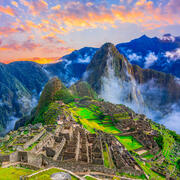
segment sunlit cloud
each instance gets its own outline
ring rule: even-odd
[[[0,51],[16,50],[17,51],[22,50],[20,51],[24,50],[28,50],[31,51],[38,47],[40,47],[40,44],[38,44],[30,40],[28,40],[26,41],[21,44],[17,42],[14,42],[0,46]]]
[[[102,29],[103,32],[110,31],[114,28],[120,28],[128,24],[137,26],[142,31],[148,32],[157,29],[162,32],[164,27],[180,24],[180,2],[176,0],[167,0],[167,3],[159,2],[154,3],[152,0],[121,0],[116,2],[110,3],[110,1],[99,1],[98,3],[95,1],[81,1],[83,0],[76,1],[72,0],[64,1],[36,0],[12,0],[6,3],[0,4],[0,18],[2,23],[0,25],[0,35],[3,40],[0,44],[1,57],[3,52],[12,51],[18,56],[20,56],[21,52],[25,51],[28,57],[28,52],[36,53],[39,56],[46,52],[51,53],[54,57],[58,56],[58,52],[61,53],[60,56],[72,51],[69,49],[77,48],[75,44],[72,48],[71,37],[73,32],[80,33],[79,31],[89,31],[91,34],[91,30]],[[79,48],[81,42],[77,42]],[[92,36],[96,37],[96,33]],[[6,38],[5,43],[3,38]],[[109,36],[111,36],[110,32]],[[52,47],[45,47],[50,46]]]
[[[17,8],[18,7],[18,3],[16,1],[12,1],[11,4]]]
[[[3,13],[7,15],[14,16],[15,16],[15,10],[8,6],[6,7],[0,6],[0,13]]]
[[[64,44],[65,42],[57,37],[54,33],[49,34],[44,36],[42,36],[42,39],[47,41],[47,42],[51,43]]]
[[[21,3],[25,6],[27,6],[31,14],[34,16],[38,15],[43,12],[47,10],[48,8],[48,3],[44,0],[33,0],[29,2],[26,0],[21,0]]]

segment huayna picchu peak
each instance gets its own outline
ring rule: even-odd
[[[142,114],[138,114],[124,105],[120,104],[113,104],[100,99],[87,82],[80,81],[68,89],[62,83],[58,78],[52,78],[45,86],[36,109],[32,111],[31,115],[14,130],[9,132],[6,136],[1,138],[0,149],[0,158],[2,169],[12,171],[18,169],[21,173],[21,179],[49,179],[59,173],[59,177],[62,172],[70,179],[178,179],[180,176],[180,161],[179,157],[180,145],[180,136],[173,131],[166,129],[164,126],[154,122]]]

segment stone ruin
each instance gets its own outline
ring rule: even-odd
[[[92,134],[87,131],[78,124],[74,122],[69,122],[65,121],[62,126],[58,125],[54,130],[55,131],[48,132],[45,127],[41,129],[41,132],[25,143],[23,147],[27,149],[30,145],[36,141],[36,146],[29,151],[26,150],[18,151],[6,156],[0,156],[1,161],[8,163],[13,163],[18,162],[28,164],[37,168],[49,167],[53,166],[65,168],[75,172],[87,171],[98,171],[98,172],[114,174],[118,171],[122,172],[124,168],[131,172],[131,173],[140,175],[143,174],[142,170],[124,147],[119,143],[117,139],[112,136],[99,132]],[[103,155],[106,145],[108,148],[108,156],[111,160],[114,165],[110,168],[105,168],[105,160]]]

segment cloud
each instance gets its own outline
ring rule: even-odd
[[[11,3],[13,6],[18,7],[18,3],[16,1],[12,1]]]
[[[43,40],[45,40],[50,43],[61,44],[65,44],[65,42],[57,37],[54,33],[51,33],[47,35],[42,37]]]
[[[123,104],[131,108],[137,113],[142,113],[153,120],[163,124],[169,128],[169,129],[174,130],[179,133],[180,131],[180,123],[179,119],[180,115],[180,103],[174,104],[163,104],[165,95],[167,96],[166,91],[156,83],[156,79],[152,79],[144,84],[138,84],[134,79],[132,75],[127,72],[127,77],[130,77],[129,81],[123,80],[116,75],[112,63],[112,58],[110,55],[107,60],[107,71],[101,79],[101,84],[100,97],[107,101],[117,104]]]
[[[160,37],[161,40],[166,41],[174,42],[175,41],[175,37],[170,34],[165,34],[161,39]]]
[[[20,1],[23,5],[28,7],[31,14],[34,16],[40,15],[42,12],[46,12],[48,8],[48,3],[46,1],[42,0],[33,0],[30,2],[29,2],[26,0],[20,0]]]
[[[6,14],[6,15],[15,16],[15,10],[8,6],[6,7],[0,6],[0,12]]]
[[[40,47],[40,44],[37,44],[30,40],[26,40],[28,41],[25,41],[21,44],[17,42],[15,42],[15,41],[9,44],[7,44],[0,46],[0,51],[14,50],[17,51],[22,50],[20,51],[27,50],[31,51],[38,47]]]
[[[55,10],[55,11],[60,9],[61,7],[61,5],[59,4],[51,8],[53,10]]]
[[[166,7],[167,11],[168,11],[173,14],[179,14],[180,8],[180,1],[176,0],[170,0],[167,5]]]
[[[86,56],[83,58],[78,58],[77,62],[80,63],[84,64],[89,63],[90,63],[92,57],[90,56]]]
[[[137,53],[131,53],[133,54],[128,54],[127,57],[130,62],[133,61],[140,61],[142,58],[142,56],[140,55],[135,54]]]
[[[22,32],[20,33],[30,30],[25,26],[21,25],[21,26],[17,28],[11,27],[5,26],[7,27],[0,27],[0,35],[2,36],[6,36],[20,32]]]
[[[175,131],[180,134],[180,119],[179,121],[180,113],[180,106],[177,104],[173,104],[171,107],[172,111],[171,109],[171,113],[170,113],[159,122],[163,124],[166,126],[166,127],[170,129]]]
[[[178,59],[180,59],[180,48],[179,48],[174,51],[170,51],[172,52],[168,51],[165,53],[165,57],[169,58],[170,60],[175,61]]]
[[[149,68],[151,66],[156,62],[158,58],[155,54],[154,52],[149,52],[149,53],[145,58],[145,62],[144,66],[145,68]]]

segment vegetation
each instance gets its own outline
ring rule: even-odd
[[[128,150],[133,150],[138,149],[142,147],[143,147],[138,141],[131,136],[115,136],[118,140],[119,142],[123,144],[126,148]]]
[[[10,167],[8,168],[0,168],[0,179],[3,180],[19,180],[20,178],[20,176],[27,175],[28,175],[34,172],[33,170],[21,168]]]
[[[105,116],[101,118],[103,119],[99,119],[100,112],[96,106],[93,106],[93,110],[91,109],[92,107],[89,108],[85,107],[78,107],[78,108],[73,104],[71,104],[67,110],[71,112],[73,114],[74,118],[77,122],[79,122],[88,130],[92,133],[95,133],[95,129],[98,130],[100,130],[107,133],[116,134],[121,133],[121,131],[114,126],[116,125],[113,125],[111,119],[110,119],[106,119],[110,117]],[[107,121],[106,122],[109,120],[109,125],[105,124],[104,126],[103,121]]]
[[[54,96],[53,98],[55,102],[57,100],[58,101],[62,101],[67,104],[74,101],[74,98],[70,93],[68,89],[62,89],[58,91],[57,91]]]
[[[35,176],[31,176],[30,178],[27,179],[30,180],[51,180],[51,175],[55,173],[61,172],[65,172],[61,170],[56,168],[53,168],[46,171],[44,171],[34,175]],[[71,179],[74,180],[78,180],[78,178],[74,177],[76,176],[71,175]]]
[[[94,177],[90,176],[85,176],[85,179],[88,180],[98,180]]]
[[[58,103],[51,103],[48,108],[48,109],[43,115],[44,123],[47,124],[55,124],[59,115],[61,114],[61,108]]]
[[[154,139],[157,143],[161,150],[162,148],[163,150],[163,137],[160,133],[157,137],[154,137]]]

